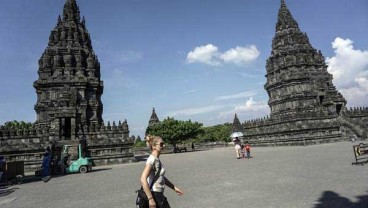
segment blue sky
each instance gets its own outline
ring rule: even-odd
[[[104,105],[104,122],[128,119],[131,135],[143,135],[154,106],[161,121],[168,116],[178,119],[197,121],[209,126],[232,121],[236,112],[241,122],[247,120],[265,116],[269,113],[267,93],[264,89],[266,69],[265,63],[271,52],[271,41],[274,36],[280,0],[104,0],[77,0],[81,13],[86,19],[87,28],[91,36],[93,48],[99,59],[101,66],[102,79],[105,85],[102,101]],[[47,45],[50,32],[56,25],[58,14],[62,15],[64,0],[0,0],[0,124],[10,120],[35,121],[36,114],[33,108],[36,101],[36,94],[32,84],[37,78],[37,63]],[[335,77],[334,82],[338,90],[348,99],[348,106],[368,106],[368,0],[286,0],[287,5],[302,31],[307,33],[313,47],[322,51],[329,66],[329,70]]]

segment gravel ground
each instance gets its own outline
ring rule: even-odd
[[[161,159],[167,172],[166,176],[186,193],[182,197],[176,196],[174,192],[167,188],[165,194],[173,208],[196,208],[207,207],[220,208],[224,207],[229,208],[245,207],[266,208],[280,207],[311,208],[368,207],[368,165],[362,166],[351,165],[354,160],[352,143],[347,142],[301,147],[254,147],[251,152],[253,159],[236,159],[233,147],[218,148],[213,150],[161,155]],[[116,207],[135,208],[135,190],[140,187],[139,178],[145,164],[142,160],[142,162],[100,167],[95,168],[93,172],[85,174],[73,174],[60,177],[54,177],[47,183],[38,180],[11,187],[16,188],[8,194],[2,195],[0,190],[0,208],[44,208],[80,208],[99,207],[103,208]]]

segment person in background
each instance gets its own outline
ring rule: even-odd
[[[2,182],[2,179],[5,171],[6,165],[5,158],[4,156],[0,156],[0,182]]]
[[[237,159],[240,159],[241,150],[240,141],[238,137],[235,137],[235,141],[234,142],[235,148]]]
[[[244,145],[241,145],[241,154],[243,159],[245,159],[246,155],[246,144],[242,144]]]
[[[170,208],[169,204],[166,197],[165,198],[164,193],[165,185],[173,190],[181,197],[184,193],[169,180],[165,175],[166,171],[161,162],[159,157],[164,147],[164,142],[161,137],[148,135],[146,138],[146,142],[151,150],[151,153],[146,162],[146,165],[141,175],[141,179],[140,180],[144,191],[148,199],[150,208],[156,208],[154,207],[165,208]]]
[[[50,152],[46,152],[45,154],[44,152],[44,156],[43,160],[42,165],[41,167],[43,168],[42,172],[42,176],[44,181],[48,179],[46,178],[50,176],[50,164],[51,160],[50,162],[51,157],[49,153]]]
[[[250,146],[248,142],[247,142],[245,146],[246,156],[247,154],[247,159],[251,158],[250,157]]]

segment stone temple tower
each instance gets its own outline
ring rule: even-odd
[[[158,117],[155,111],[155,108],[153,108],[151,116],[149,122],[148,127],[150,127],[154,125],[159,123],[160,122]]]
[[[276,26],[276,33],[273,39],[271,55],[268,59],[266,66],[267,72],[266,76],[267,80],[265,87],[269,96],[269,104],[271,111],[271,117],[290,117],[310,115],[314,117],[313,113],[317,111],[326,111],[327,114],[339,114],[347,102],[342,95],[338,92],[332,82],[332,75],[328,73],[324,58],[320,51],[318,51],[312,47],[306,34],[300,31],[297,23],[292,16],[284,1],[282,0],[278,15],[278,20]]]
[[[147,132],[148,128],[155,125],[159,123],[160,123],[160,121],[155,111],[155,108],[153,108],[151,116],[148,123],[148,127],[147,126],[145,134],[147,134]]]
[[[330,142],[343,140],[353,137],[367,138],[368,134],[367,130],[368,112],[367,108],[350,110],[346,109],[346,100],[336,89],[332,82],[333,77],[328,72],[324,57],[321,52],[313,48],[306,33],[302,32],[286,5],[284,0],[281,0],[281,5],[278,12],[275,35],[272,41],[272,49],[271,54],[266,63],[266,75],[267,81],[264,86],[269,96],[268,104],[271,111],[271,115],[264,118],[254,119],[243,124],[245,137],[254,145],[303,145]]]
[[[63,139],[73,139],[78,131],[81,131],[83,126],[98,125],[102,124],[103,105],[101,101],[101,97],[103,93],[103,82],[101,78],[99,61],[92,48],[90,36],[87,30],[84,17],[80,20],[80,13],[79,8],[75,0],[66,0],[63,10],[63,16],[58,18],[57,24],[50,34],[48,45],[44,52],[39,60],[38,80],[33,83],[37,94],[37,102],[34,108],[37,114],[37,119],[36,123],[40,125],[50,125],[50,130],[55,136],[59,136]]]
[[[232,125],[232,132],[242,132],[243,128],[237,115],[236,113],[234,116],[234,119]]]
[[[0,126],[0,153],[5,156],[7,161],[23,161],[26,171],[33,171],[40,168],[42,161],[42,156],[46,147],[51,147],[57,155],[57,150],[61,145],[82,143],[87,145],[88,150],[96,165],[102,165],[122,163],[136,161],[132,149],[134,141],[129,135],[129,126],[127,120],[115,122],[105,124],[102,118],[103,108],[101,97],[103,93],[103,82],[101,81],[100,64],[92,48],[90,36],[86,27],[84,18],[80,19],[80,12],[76,0],[65,0],[62,17],[58,17],[57,24],[50,34],[47,47],[39,60],[38,78],[33,84],[37,94],[37,102],[34,107],[38,118],[29,128],[17,128]]]

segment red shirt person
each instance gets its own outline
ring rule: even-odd
[[[246,142],[245,148],[248,160],[250,157],[250,145],[247,143]]]

